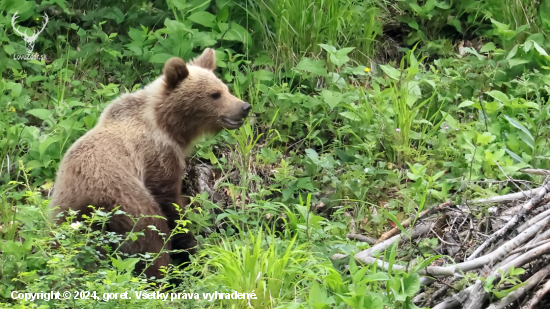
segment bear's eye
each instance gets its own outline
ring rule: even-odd
[[[219,99],[221,97],[221,93],[219,92],[214,92],[216,93],[212,93],[211,96],[213,99]]]

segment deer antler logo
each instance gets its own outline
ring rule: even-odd
[[[33,35],[29,36],[25,33],[23,33],[19,31],[19,27],[16,27],[15,22],[18,17],[17,15],[18,11],[16,11],[12,18],[12,25],[15,32],[22,36],[25,42],[25,46],[29,54],[32,53],[32,52],[34,48],[34,44],[39,34],[43,31],[49,20],[48,16],[49,15],[45,14],[45,21],[42,27],[39,32],[33,31]]]

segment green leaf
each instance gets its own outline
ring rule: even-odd
[[[371,292],[367,292],[364,298],[364,302],[360,306],[362,307],[353,307],[356,308],[360,308],[377,309],[381,309],[385,308],[384,303],[384,302],[381,296],[375,293]]]
[[[135,46],[127,46],[128,50],[132,51],[136,56],[141,56],[143,53],[141,49],[139,47]]]
[[[251,38],[249,33],[245,28],[238,24],[234,22],[232,22],[229,29],[226,34],[223,38],[223,40],[232,41],[237,41],[247,45],[251,43]]]
[[[344,64],[350,60],[351,59],[347,56],[346,55],[342,56],[338,56],[335,54],[330,54],[329,57],[330,62],[331,62],[337,66],[340,67]]]
[[[46,109],[33,109],[26,112],[42,120],[49,120],[52,115],[53,111]]]
[[[49,146],[59,141],[60,137],[58,136],[48,136],[44,141],[39,144],[39,153],[41,159],[43,155]]]
[[[330,107],[330,110],[334,109],[342,100],[342,94],[338,92],[334,92],[329,90],[323,89],[321,93],[321,95],[326,104]]]
[[[309,303],[312,307],[317,308],[323,308],[327,305],[330,305],[327,301],[327,292],[325,287],[324,286],[320,286],[318,282],[314,282],[310,289],[309,298]]]
[[[297,188],[306,190],[310,191],[314,191],[316,189],[313,187],[313,183],[311,181],[311,177],[302,177],[304,178],[299,178],[296,184],[296,186]]]
[[[346,55],[350,52],[355,48],[351,47],[349,48],[344,48],[334,53],[330,53],[329,57],[330,61],[339,67],[340,67],[349,61],[351,59]]]
[[[207,152],[208,157],[210,160],[211,164],[215,165],[216,164],[218,163],[218,160],[215,155],[211,149],[209,149],[208,154]]]
[[[10,45],[4,45],[3,47],[5,51],[8,55],[11,55],[15,53],[15,49]]]
[[[370,268],[364,267],[352,274],[352,282],[355,284],[360,284],[365,276],[366,272],[370,270],[368,269]]]
[[[494,135],[489,132],[485,132],[482,134],[477,134],[477,138],[476,143],[483,146],[488,144],[496,138]]]
[[[420,278],[418,273],[410,273],[403,279],[404,293],[404,294],[410,297],[416,295],[420,288]]]
[[[146,38],[146,33],[142,30],[136,28],[132,28],[130,27],[128,34],[132,40],[132,43],[135,44],[140,44],[144,42]]]
[[[533,41],[531,40],[527,40],[524,44],[523,48],[525,53],[528,53],[531,49],[533,46]]]
[[[111,257],[111,260],[114,267],[120,272],[128,272],[134,270],[135,266],[139,261],[141,259],[137,258],[127,258],[123,260],[119,257],[117,255],[117,259]]]
[[[325,68],[326,63],[322,60],[314,60],[310,58],[305,57],[304,56],[296,67],[296,69],[308,72],[315,75],[320,76],[326,77],[327,76],[327,72]]]
[[[347,111],[345,112],[338,113],[342,116],[353,121],[358,121],[362,119],[354,112]]]
[[[366,280],[366,282],[379,281],[386,281],[390,280],[390,278],[387,273],[383,272],[378,272],[374,274],[365,275],[364,280]]]
[[[550,56],[548,54],[540,45],[533,41],[533,44],[535,48],[539,53],[539,54],[548,58],[550,58]]]
[[[391,78],[395,80],[399,80],[401,73],[400,71],[388,65],[379,65],[382,70]]]
[[[335,47],[331,45],[325,44],[317,44],[321,47],[326,51],[329,53],[335,53],[337,51]]]
[[[521,275],[525,273],[526,273],[525,269],[521,268],[517,268],[517,269],[513,267],[512,266],[509,272],[510,276],[516,276]]]
[[[496,48],[495,44],[491,42],[490,42],[486,44],[480,49],[481,54],[482,53],[486,53],[487,52],[494,51]]]
[[[407,297],[404,293],[400,292],[400,286],[394,287],[392,285],[391,289],[393,293],[392,293],[394,297],[395,301],[403,302],[405,301]]]
[[[6,89],[11,89],[11,91],[10,96],[13,98],[18,98],[20,95],[22,90],[22,86],[20,83],[8,82],[7,81],[5,88]]]
[[[509,101],[509,100],[508,96],[500,91],[496,90],[491,91],[485,93],[502,103],[505,103]]]
[[[516,44],[509,53],[506,58],[508,60],[515,56],[517,53],[519,45],[517,44]]]
[[[154,63],[156,63],[165,64],[169,58],[170,59],[172,56],[172,55],[164,53],[160,53],[152,56],[149,60],[149,62]]]
[[[448,24],[453,25],[459,33],[463,33],[462,29],[462,25],[459,19],[456,19],[454,18],[448,22]]]
[[[27,87],[30,87],[33,82],[41,81],[46,80],[46,77],[42,76],[35,75],[37,76],[30,76],[26,78],[25,85],[26,83]]]
[[[511,59],[507,62],[509,62],[510,67],[512,67],[523,64],[531,62],[529,60],[523,59]]]
[[[491,22],[496,26],[500,33],[501,32],[509,30],[510,26],[506,24],[501,23],[491,18]]]
[[[348,266],[350,274],[352,275],[357,272],[358,268],[355,262],[355,259],[351,258],[349,261],[349,265]]]
[[[305,150],[306,154],[314,163],[318,163],[319,159],[319,155],[318,154],[315,150],[309,148]]]
[[[519,156],[517,154],[506,148],[505,149],[506,153],[508,153],[513,160],[519,163],[525,163],[525,161]]]
[[[522,124],[517,120],[506,115],[504,115],[504,117],[510,124],[518,129],[520,129],[525,135],[526,139],[524,139],[524,141],[533,151],[534,149],[534,139],[529,130]]]
[[[477,52],[474,48],[468,47],[463,48],[463,50],[468,53],[475,55],[479,60],[483,60],[485,57]]]
[[[343,162],[350,163],[350,162],[354,162],[356,159],[355,157],[348,154],[348,153],[341,149],[335,149],[335,152],[339,159]]]
[[[274,75],[273,72],[272,72],[262,69],[259,70],[252,73],[255,79],[260,80],[267,81],[271,81],[274,79]]]
[[[195,23],[209,28],[213,28],[216,24],[216,16],[208,12],[204,11],[200,11],[192,14],[188,17],[188,19]]]
[[[337,57],[338,55],[339,57],[348,55],[349,53],[355,49],[355,47],[346,47],[348,48],[343,48],[337,51],[336,53]]]
[[[467,100],[465,101],[460,104],[459,104],[458,108],[470,106],[476,104],[472,101]]]
[[[428,266],[433,262],[436,260],[441,258],[445,256],[441,255],[436,255],[424,260],[420,263],[415,265],[414,268],[414,269],[419,270],[423,269]]]

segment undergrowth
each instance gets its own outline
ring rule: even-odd
[[[410,267],[382,270],[373,265],[358,265],[352,258],[332,262],[333,253],[354,254],[370,245],[346,239],[350,230],[376,237],[399,222],[436,203],[505,193],[513,189],[504,179],[533,180],[516,172],[525,167],[550,168],[549,121],[550,74],[548,2],[544,1],[412,1],[369,0],[261,1],[234,0],[214,1],[35,1],[4,1],[0,3],[0,69],[0,158],[0,302],[3,308],[245,308],[416,308],[412,300],[420,288],[418,270],[440,256],[434,252],[438,239],[416,246],[393,247],[379,257],[390,264]],[[171,265],[166,278],[152,283],[133,270],[140,259],[150,262],[155,256],[124,256],[111,246],[132,237],[101,233],[90,228],[92,222],[105,224],[110,215],[99,211],[86,222],[70,222],[53,227],[46,207],[59,162],[67,147],[95,125],[102,110],[115,97],[141,88],[158,76],[165,61],[173,55],[189,59],[207,47],[216,49],[218,74],[237,96],[252,103],[254,118],[238,130],[202,139],[192,158],[220,170],[215,193],[226,196],[227,205],[221,205],[205,192],[192,197],[193,204],[201,210],[189,211],[185,227],[198,235],[199,251],[188,266]],[[25,43],[10,24],[16,11],[18,31],[28,33],[40,30],[47,14],[50,20],[37,38],[31,54],[38,60],[21,60],[20,54],[29,56]],[[73,297],[67,301],[14,299],[12,293],[37,293],[43,291],[72,291]],[[201,293],[255,293],[256,299],[207,300]],[[166,300],[136,296],[155,291],[178,294],[178,299]],[[393,59],[379,64],[389,39],[396,43]],[[103,299],[111,294],[128,292],[132,299]],[[418,259],[410,266],[400,258],[413,255]],[[105,246],[107,254],[98,254],[97,245]],[[95,291],[95,296],[79,294],[75,291]]]

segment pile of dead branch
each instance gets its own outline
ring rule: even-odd
[[[401,247],[420,242],[422,239],[438,237],[439,243],[435,253],[445,256],[420,271],[422,289],[414,299],[415,305],[437,309],[464,308],[469,309],[488,308],[492,309],[505,308],[550,308],[550,292],[547,300],[545,296],[550,290],[550,171],[538,170],[524,170],[522,172],[546,176],[546,180],[540,187],[511,194],[483,199],[467,201],[460,205],[449,201],[423,211],[414,218],[410,218],[401,223],[404,233],[397,227],[385,233],[378,240],[354,231],[347,235],[349,239],[370,243],[370,248],[356,254],[353,258],[364,264],[377,264],[380,269],[388,269],[389,265],[384,259],[383,253],[397,242]],[[232,201],[219,185],[222,181],[231,181],[233,177],[229,175],[222,176],[216,168],[203,164],[189,164],[187,189],[194,188],[189,196],[202,192],[208,192],[211,200],[222,208]],[[519,279],[523,282],[521,286],[499,299],[486,291],[482,280],[463,280],[469,272],[473,278],[494,278],[493,282],[496,286],[492,289],[508,290],[514,287],[506,284],[498,285],[502,276],[508,276],[507,272],[513,268],[526,270]],[[337,253],[332,259],[342,259],[348,257]],[[393,265],[392,269],[407,269],[407,266]],[[489,209],[489,216],[483,214],[482,208]],[[401,261],[409,265],[416,261]]]
[[[549,308],[550,303],[545,295],[550,291],[550,227],[550,171],[538,170],[524,170],[524,172],[546,176],[546,180],[540,187],[511,194],[464,202],[462,206],[447,202],[422,212],[415,217],[400,223],[407,233],[402,233],[400,229],[395,228],[385,233],[377,240],[363,235],[349,234],[347,238],[370,243],[371,247],[355,255],[355,259],[365,264],[377,264],[379,268],[387,270],[389,265],[380,254],[398,241],[401,245],[424,238],[438,237],[439,243],[436,252],[449,257],[437,260],[420,271],[422,290],[414,299],[415,305],[437,309],[461,308],[470,309],[488,308],[492,309],[505,308]],[[498,285],[502,276],[506,276],[512,268],[522,268],[526,272],[518,278],[523,282],[518,288],[505,284]],[[499,299],[484,289],[484,278],[493,277],[494,289],[512,291]],[[454,284],[465,277],[467,273],[475,274],[469,284]],[[479,206],[491,206],[489,210],[490,216],[479,216]],[[336,254],[332,259],[343,259],[346,255]],[[393,269],[405,268],[405,266],[393,265]],[[414,227],[410,228],[411,222],[416,222]]]

